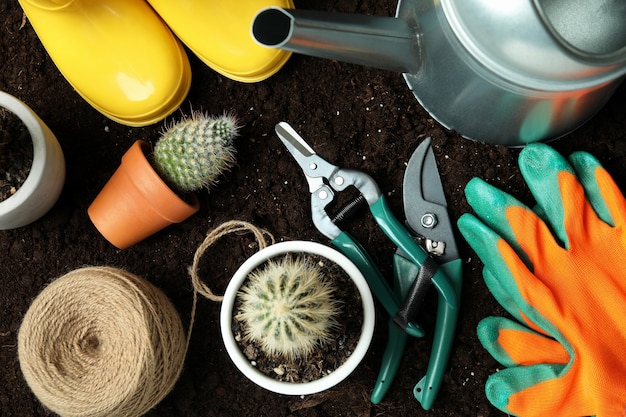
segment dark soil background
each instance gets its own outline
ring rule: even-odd
[[[50,416],[26,386],[17,361],[16,337],[22,318],[34,298],[54,279],[83,265],[104,265],[124,268],[155,283],[174,301],[184,323],[188,323],[192,297],[191,284],[187,272],[194,253],[208,230],[229,220],[246,220],[269,230],[280,240],[310,240],[329,243],[312,225],[309,210],[309,195],[304,176],[273,132],[276,122],[289,121],[325,159],[342,166],[362,170],[371,175],[383,190],[396,216],[402,220],[401,186],[406,162],[421,139],[431,135],[453,219],[470,210],[463,195],[464,185],[477,175],[532,204],[515,162],[520,150],[472,142],[438,125],[417,103],[400,74],[296,55],[274,77],[256,84],[242,84],[219,75],[189,53],[193,74],[192,88],[181,112],[199,109],[215,114],[234,112],[243,124],[237,146],[239,163],[211,192],[200,192],[201,211],[182,224],[174,225],[127,250],[118,250],[101,237],[87,217],[87,207],[114,171],[124,153],[137,138],[154,142],[164,123],[142,128],[132,128],[110,121],[83,101],[56,69],[15,0],[0,0],[0,89],[18,97],[34,109],[58,137],[67,161],[67,182],[58,203],[46,216],[28,227],[0,232],[0,416]],[[332,390],[303,398],[275,395],[253,385],[237,371],[226,354],[218,331],[219,304],[201,299],[183,374],[172,392],[148,415],[153,416],[397,416],[420,415],[445,416],[503,416],[487,402],[483,389],[486,378],[499,366],[480,346],[474,329],[483,316],[504,314],[486,288],[481,277],[481,263],[463,241],[459,240],[465,264],[462,305],[456,340],[443,385],[434,407],[426,413],[414,398],[411,390],[427,369],[436,301],[429,299],[420,314],[429,336],[410,342],[394,384],[381,404],[371,405],[369,397],[378,372],[385,343],[387,318],[381,308],[374,340],[366,359],[351,377]],[[585,149],[598,157],[622,188],[626,190],[626,90],[623,85],[595,118],[573,133],[552,143],[563,154]],[[207,252],[201,266],[202,279],[217,292],[223,292],[231,275],[254,250],[252,236],[235,236],[225,238]],[[395,15],[395,0],[300,0],[296,7],[390,16]],[[352,231],[368,249],[384,272],[391,273],[392,245],[368,217]]]

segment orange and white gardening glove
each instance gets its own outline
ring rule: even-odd
[[[519,158],[520,170],[537,203],[534,211],[511,196],[475,177],[466,185],[466,197],[477,215],[463,214],[458,223],[461,233],[484,263],[483,275],[487,286],[497,300],[516,320],[500,317],[488,317],[478,324],[478,335],[483,346],[506,368],[488,377],[486,393],[491,403],[504,412],[518,416],[565,417],[579,416],[626,417],[626,202],[612,178],[594,157],[584,152],[575,153],[567,160],[546,144],[529,144],[521,152]]]

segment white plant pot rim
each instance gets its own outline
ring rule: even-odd
[[[358,268],[345,256],[336,250],[316,242],[302,241],[286,241],[269,246],[256,253],[244,262],[234,275],[225,291],[220,313],[220,324],[222,336],[227,352],[238,369],[249,379],[258,385],[272,392],[288,395],[308,395],[326,390],[338,384],[351,374],[365,356],[374,334],[375,314],[374,301],[369,287],[364,277]],[[232,315],[237,292],[249,274],[268,259],[289,252],[297,252],[310,253],[324,257],[336,263],[347,273],[354,283],[361,297],[363,309],[363,322],[359,341],[353,352],[345,362],[333,372],[315,381],[299,383],[282,382],[264,374],[251,364],[241,351],[234,337],[232,329]]]
[[[26,127],[31,137],[33,148],[33,161],[27,178],[14,195],[0,202],[0,230],[12,229],[24,226],[42,217],[56,202],[62,190],[65,180],[65,160],[59,143],[54,135],[41,119],[24,103],[10,94],[0,91],[0,106],[14,113]]]

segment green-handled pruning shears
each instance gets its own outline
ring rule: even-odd
[[[276,126],[276,133],[302,169],[306,177],[311,195],[312,218],[316,228],[356,264],[365,277],[373,292],[389,315],[393,323],[394,334],[388,345],[381,374],[385,374],[383,385],[389,385],[394,376],[404,350],[405,336],[423,337],[423,329],[411,320],[424,297],[424,293],[432,284],[439,294],[438,316],[444,313],[446,320],[437,320],[436,338],[427,375],[420,382],[424,387],[416,387],[416,397],[427,410],[436,397],[445,369],[458,313],[460,291],[455,281],[450,279],[440,266],[417,242],[414,236],[394,217],[377,185],[371,177],[359,171],[343,169],[331,164],[317,155],[289,124],[282,122]],[[337,225],[343,219],[351,216],[364,204],[368,207],[378,225],[397,247],[406,259],[417,268],[417,274],[396,274],[394,286],[396,290],[392,289],[361,245]],[[359,192],[359,196],[347,204],[331,218],[325,209],[334,199],[336,192],[343,191],[353,185]],[[437,335],[443,337],[438,344]]]
[[[447,205],[431,143],[431,138],[427,138],[418,145],[408,163],[403,182],[403,202],[407,226],[426,250],[439,264],[439,269],[445,273],[454,289],[456,295],[460,300],[462,284],[462,260],[460,259],[453,226],[447,210]],[[433,345],[426,375],[415,385],[414,394],[426,410],[430,409],[439,390],[453,341],[459,309],[453,309],[447,304],[444,296],[440,292]],[[372,402],[377,403],[384,397],[399,366],[407,337],[394,326],[389,325],[389,340],[384,355],[380,373],[371,397]],[[394,290],[401,297],[405,296],[409,290],[406,284],[410,277],[417,277],[416,281],[420,280],[419,268],[399,249],[394,256]],[[430,286],[428,282],[413,285],[422,285],[426,288],[419,294],[423,297]]]

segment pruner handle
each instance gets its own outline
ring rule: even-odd
[[[446,302],[443,295],[440,292],[438,298],[437,315],[433,343],[426,375],[414,386],[414,396],[420,403],[425,410],[429,410],[432,406],[436,398],[442,383],[454,339],[459,310],[458,305],[454,308]],[[461,298],[462,278],[462,259],[456,259],[440,266],[440,271],[447,279],[454,291],[457,299]]]
[[[428,255],[424,249],[420,246],[406,229],[393,215],[387,204],[386,199],[382,195],[374,204],[370,205],[370,210],[376,221],[379,226],[398,248],[404,252],[408,259],[412,261],[416,266],[422,267]],[[453,309],[456,309],[459,304],[459,300],[456,291],[445,274],[437,269],[432,278],[432,282],[439,293],[440,297],[443,297],[443,301]]]
[[[349,233],[343,231],[330,242],[334,245],[352,261],[363,274],[374,294],[381,303],[386,311],[392,318],[396,316],[403,301],[398,299],[385,279],[369,255],[360,244],[349,235]],[[404,330],[408,334],[414,337],[424,337],[423,329],[415,323],[409,322]]]
[[[377,404],[381,402],[388,391],[393,381],[400,366],[408,337],[394,322],[390,317],[388,328],[388,338],[386,347],[384,352],[378,377],[371,394],[370,399],[373,404]],[[402,278],[408,276],[412,277],[417,275],[419,271],[419,267],[415,265],[403,256],[395,253],[393,257],[393,264],[394,278],[393,285],[394,293],[401,298],[405,297],[410,289],[410,280]]]
[[[434,338],[426,376],[420,380],[414,389],[414,395],[425,410],[429,410],[435,400],[443,380],[453,341],[458,317],[461,292],[462,263],[461,259],[456,259],[439,266],[432,276],[432,283],[438,293],[437,315]],[[370,205],[370,209],[378,224],[385,233],[398,247],[410,261],[421,268],[426,264],[429,256],[423,248],[419,246],[407,230],[397,220],[392,214],[383,196],[381,196],[374,204]],[[404,277],[412,279],[415,277]]]

